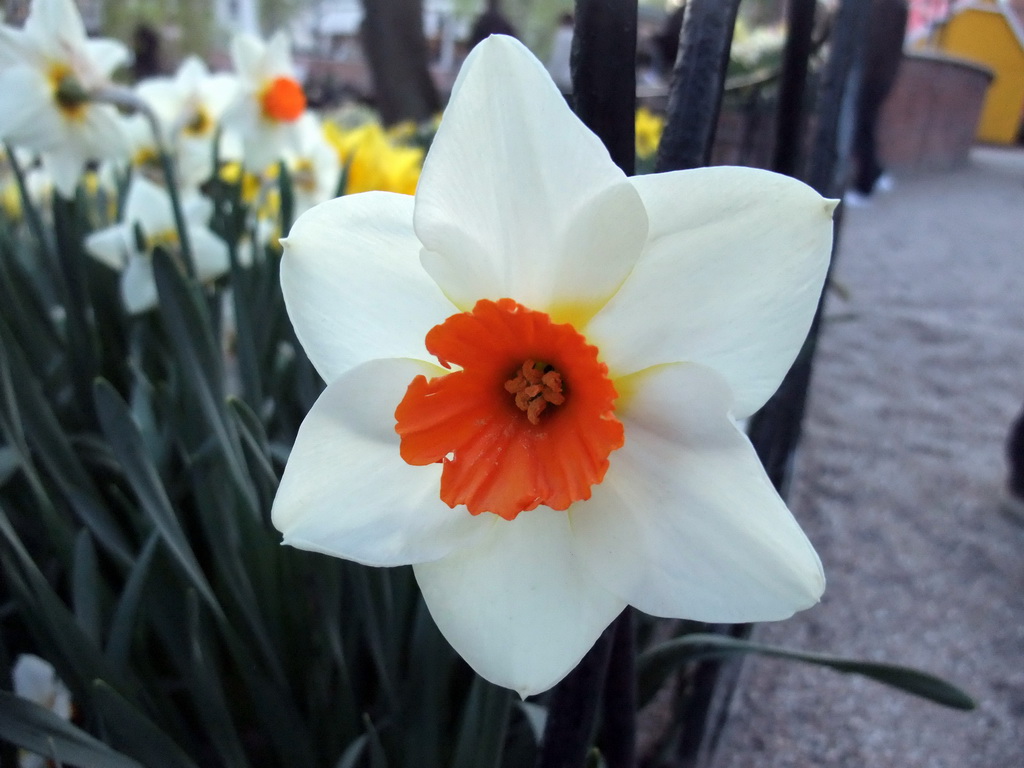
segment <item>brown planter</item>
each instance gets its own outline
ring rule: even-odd
[[[880,153],[884,165],[897,169],[914,170],[944,170],[964,164],[973,143],[986,92],[994,74],[989,69],[976,63],[936,53],[914,53],[905,54],[897,80],[882,113],[879,131]]]

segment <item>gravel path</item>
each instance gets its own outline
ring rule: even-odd
[[[1024,768],[1024,528],[1000,512],[1006,475],[1004,445],[1009,424],[1024,400],[1024,151],[976,149],[967,168],[953,173],[897,178],[897,188],[868,207],[848,211],[836,275],[843,291],[830,295],[790,505],[821,554],[829,583],[822,604],[790,620],[758,627],[757,640],[791,647],[908,664],[939,674],[967,689],[980,704],[973,713],[953,712],[869,681],[792,663],[750,657],[713,768],[863,768]]]

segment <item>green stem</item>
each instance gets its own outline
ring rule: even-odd
[[[46,238],[42,220],[38,210],[29,196],[24,172],[17,161],[13,147],[8,144],[4,144],[7,156],[15,177],[26,218],[33,235],[37,239],[41,252],[50,253],[50,243]]]
[[[93,101],[102,102],[125,108],[143,115],[149,123],[159,155],[161,167],[172,206],[173,214],[179,238],[181,258],[188,276],[195,280],[197,273],[180,197],[176,176],[171,157],[164,141],[159,121],[154,112],[146,103],[126,89],[113,87],[98,90],[91,95]]]

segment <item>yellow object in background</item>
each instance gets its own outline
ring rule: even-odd
[[[415,192],[423,162],[424,151],[417,147],[404,146],[390,141],[382,126],[372,121],[349,130],[327,121],[324,126],[325,136],[339,154],[346,173],[345,194],[377,190],[411,194]]]
[[[635,136],[636,154],[639,159],[643,160],[651,157],[656,153],[664,127],[665,120],[663,116],[655,113],[645,107],[641,107],[636,110],[635,121]]]
[[[982,141],[1005,144],[1015,143],[1019,132],[1024,104],[1024,31],[1012,8],[994,0],[959,4],[949,20],[937,30],[934,42],[941,51],[954,56],[975,61],[989,67],[995,75],[987,93],[977,132],[977,138]]]

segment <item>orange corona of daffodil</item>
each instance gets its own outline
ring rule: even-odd
[[[495,35],[477,46],[467,58],[425,164],[415,197],[377,192],[347,196],[321,204],[298,218],[285,242],[281,273],[285,301],[299,340],[328,386],[301,426],[274,503],[272,519],[290,545],[378,566],[411,564],[429,610],[446,638],[481,676],[526,695],[547,689],[568,673],[626,604],[658,616],[717,622],[779,620],[818,601],[825,584],[814,549],[769,481],[737,420],[751,415],[774,392],[803,343],[821,291],[830,252],[834,203],[792,178],[750,168],[711,168],[628,178],[613,164],[601,142],[573,115],[542,65],[516,40]]]

